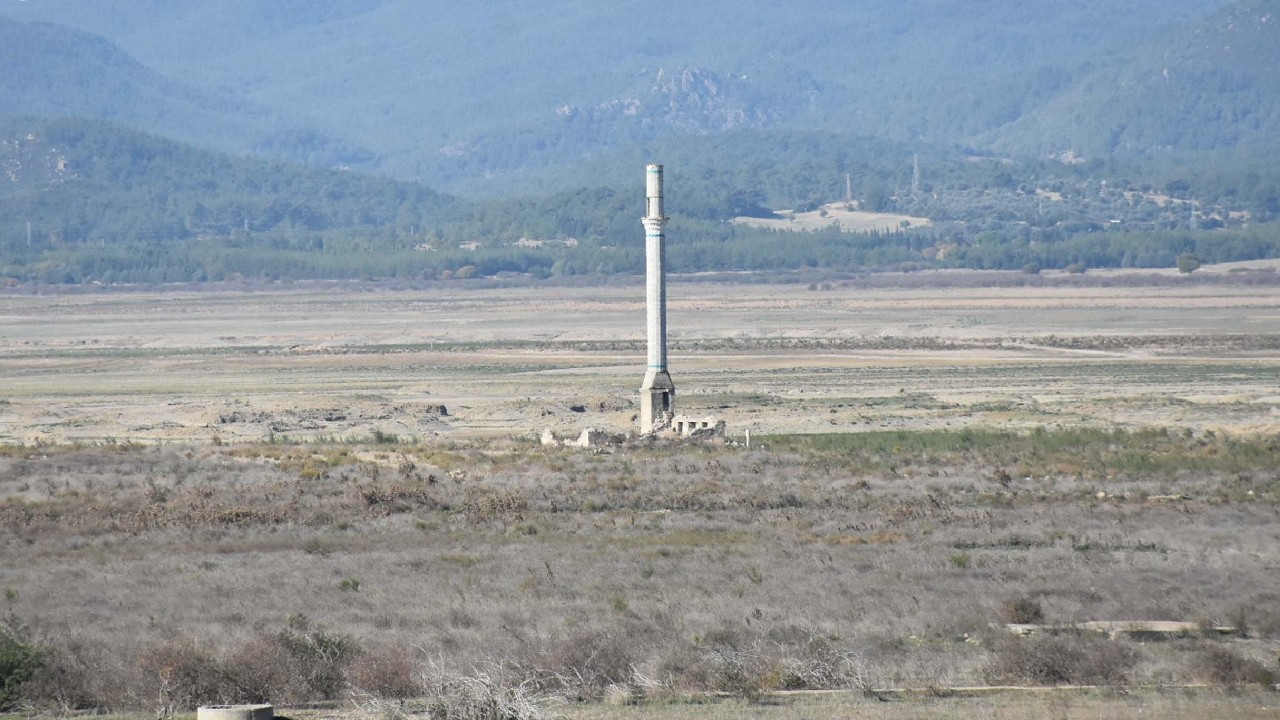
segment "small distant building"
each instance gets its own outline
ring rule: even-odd
[[[709,437],[721,437],[725,435],[726,425],[724,420],[711,416],[700,418],[694,418],[677,414],[672,421],[672,429],[676,435],[682,438]]]

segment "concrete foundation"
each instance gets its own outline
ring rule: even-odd
[[[650,369],[647,373],[641,387],[640,408],[640,421],[642,434],[649,434],[669,428],[674,417],[675,386],[668,372]]]
[[[695,418],[684,416],[674,416],[671,427],[675,434],[682,438],[703,438],[724,437],[726,428],[724,420],[714,417]]]
[[[274,716],[273,706],[269,704],[259,704],[257,705],[216,705],[199,707],[197,711],[197,720],[273,720]]]
[[[574,445],[578,447],[585,448],[609,446],[621,446],[625,441],[627,436],[616,433],[613,433],[606,430],[595,428],[588,428],[583,430]]]

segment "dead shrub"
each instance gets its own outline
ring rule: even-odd
[[[380,699],[405,699],[417,697],[422,694],[422,687],[415,677],[414,661],[411,653],[401,648],[389,648],[365,654],[355,661],[348,672],[349,683],[354,690]]]
[[[786,670],[782,659],[754,651],[742,651],[726,648],[713,651],[710,660],[712,668],[712,689],[730,694],[752,704],[758,704],[771,692],[782,689]]]
[[[426,510],[447,510],[451,506],[425,484],[408,481],[386,482],[374,481],[357,485],[347,491],[354,498],[358,498],[357,504],[371,515],[380,516],[408,512],[419,509]]]
[[[813,637],[803,646],[790,651],[782,662],[783,672],[780,689],[793,690],[850,689],[865,693],[870,691],[873,685],[869,672],[869,663],[863,652],[837,648],[823,638]]]
[[[553,687],[586,698],[597,698],[610,685],[628,683],[632,677],[635,658],[630,648],[631,644],[622,632],[585,631],[568,636],[550,644],[534,660],[534,675],[542,687]]]
[[[454,607],[449,610],[447,614],[447,619],[450,626],[459,629],[473,629],[479,626],[479,620],[472,614],[462,608]]]
[[[684,642],[669,643],[659,654],[657,677],[650,681],[655,686],[645,692],[659,691],[666,693],[722,691],[753,703],[760,702],[768,693],[789,687],[808,686],[800,677],[809,675],[811,670],[805,661],[788,656],[788,645],[799,640],[793,636],[793,628],[783,628],[771,638],[739,623],[729,622],[706,631],[690,645]]]
[[[288,627],[276,634],[274,639],[285,651],[289,659],[292,673],[305,685],[309,698],[334,699],[346,686],[346,670],[361,653],[359,646],[348,636],[313,625],[304,615],[290,616]]]
[[[252,639],[227,655],[220,669],[223,684],[222,699],[229,702],[297,702],[337,698],[348,686],[348,673],[353,671],[353,664],[362,657],[362,651],[350,637],[315,625],[304,615],[291,615],[284,629]],[[372,680],[377,675],[371,665],[363,679]],[[389,670],[383,673],[384,679],[392,674]]]
[[[432,720],[540,720],[545,716],[540,706],[548,699],[535,695],[529,681],[514,682],[500,666],[475,671],[469,676],[445,670],[432,662],[420,676],[426,699],[426,716]]]
[[[204,704],[220,701],[220,666],[214,655],[190,638],[178,638],[144,649],[139,656],[140,683],[137,689],[138,699],[145,706],[153,708],[163,717],[170,717],[180,711],[190,710]]]
[[[992,655],[984,669],[984,677],[993,684],[1061,685],[1071,684],[1092,685],[1124,685],[1128,679],[1127,675],[1137,660],[1136,654],[1132,649],[1114,641],[1086,635],[1066,635],[1056,636],[1036,635],[1028,637],[1009,636],[997,639],[992,649]]]
[[[306,689],[293,673],[293,663],[290,655],[274,636],[256,637],[228,654],[224,662],[224,674],[228,690],[228,701],[239,703],[293,702],[306,700]]]
[[[128,705],[130,700],[125,691],[132,670],[113,653],[89,645],[78,639],[69,639],[44,647],[39,670],[21,687],[23,698],[38,706],[51,706],[65,716],[73,711],[95,708],[119,708]]]
[[[1043,609],[1039,601],[1029,597],[1007,599],[999,606],[998,615],[1002,622],[1016,624],[1035,624],[1042,623],[1044,619]]]
[[[463,506],[469,520],[476,524],[500,520],[506,522],[522,519],[529,508],[529,502],[524,495],[514,490],[487,490],[473,487],[468,489],[465,494]]]
[[[656,683],[673,694],[699,692],[709,690],[712,685],[711,673],[705,658],[705,654],[685,643],[671,643],[659,653],[656,663]]]
[[[1197,677],[1203,682],[1213,685],[1232,687],[1257,684],[1266,687],[1272,687],[1277,681],[1277,674],[1257,660],[1243,657],[1227,647],[1217,646],[1209,646],[1199,653],[1194,662],[1193,669]]]

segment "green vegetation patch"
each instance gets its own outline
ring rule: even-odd
[[[42,665],[42,654],[36,646],[24,641],[18,632],[0,624],[0,709],[5,709],[17,699],[20,686],[32,678]]]
[[[1186,472],[1243,472],[1274,467],[1280,456],[1280,437],[1273,435],[1230,436],[1225,433],[1209,431],[1201,435],[1158,429],[1133,430],[1082,428],[1057,431],[1036,430],[1026,433],[976,428],[953,430],[895,431],[801,435],[777,435],[760,438],[769,448],[815,456],[816,460],[839,466],[879,468],[906,460],[920,460],[1002,467],[1010,464],[1029,474],[1070,474],[1088,478],[1105,478],[1120,473],[1143,475]]]

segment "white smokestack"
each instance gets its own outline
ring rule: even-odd
[[[646,235],[646,310],[648,355],[648,364],[641,390],[641,432],[647,434],[668,427],[674,414],[674,400],[675,388],[667,369],[667,338],[665,252],[665,225],[668,219],[664,214],[663,181],[663,165],[651,164],[646,167],[646,215],[642,220]]]

